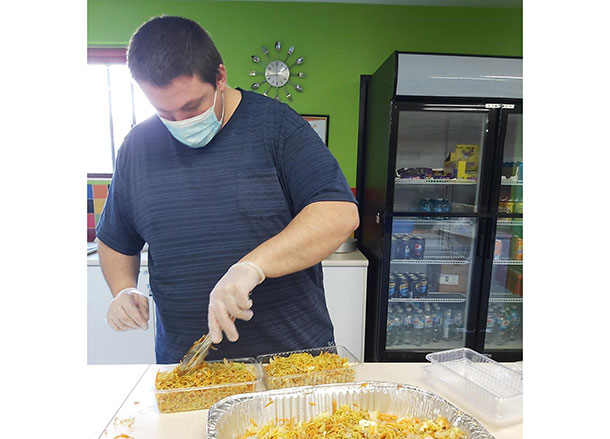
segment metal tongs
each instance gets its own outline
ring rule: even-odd
[[[180,363],[176,369],[178,375],[181,376],[195,371],[204,361],[212,344],[212,340],[208,334],[204,334],[201,338],[194,342],[194,343],[184,356]]]

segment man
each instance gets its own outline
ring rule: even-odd
[[[97,229],[101,268],[114,298],[107,312],[108,325],[117,330],[148,328],[148,298],[136,289],[140,252],[147,242],[151,290],[156,304],[156,358],[158,363],[177,363],[195,340],[208,331],[217,347],[207,358],[234,358],[334,344],[333,329],[325,303],[320,261],[333,252],[358,226],[357,206],[339,166],[313,129],[291,107],[258,94],[227,86],[227,74],[222,59],[206,32],[195,22],[181,17],[161,16],[144,23],[131,38],[128,50],[128,68],[158,114],[132,128],[119,150],[109,195]]]

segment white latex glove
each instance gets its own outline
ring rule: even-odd
[[[249,320],[253,317],[252,303],[249,297],[251,291],[265,279],[264,272],[255,263],[247,261],[234,264],[217,283],[210,294],[208,312],[208,332],[214,344],[221,343],[223,336],[223,330],[229,340],[233,342],[238,339],[239,335],[234,324],[234,319]]]
[[[148,295],[134,288],[127,288],[120,291],[111,302],[107,312],[106,319],[107,324],[113,329],[117,331],[124,331],[134,329],[148,329],[149,311],[149,306]]]

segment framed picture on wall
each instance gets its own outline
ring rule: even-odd
[[[327,147],[328,145],[329,115],[307,115],[303,114],[302,116],[312,127],[324,142]]]

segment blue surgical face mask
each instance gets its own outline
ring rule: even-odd
[[[214,110],[216,101],[217,89],[215,92],[213,105],[203,113],[188,119],[177,121],[171,121],[158,116],[162,122],[167,128],[174,138],[180,142],[192,148],[200,148],[206,146],[218,132],[222,125],[222,121],[224,117],[224,93],[223,96],[223,103],[221,120],[218,120]]]

